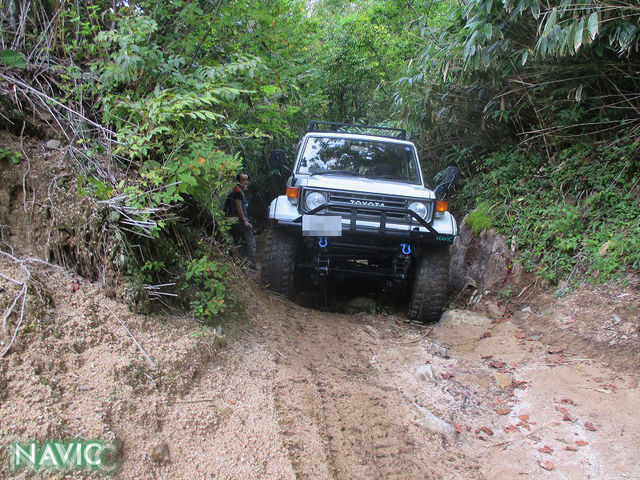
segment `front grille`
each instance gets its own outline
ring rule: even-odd
[[[409,202],[407,198],[384,195],[355,192],[333,191],[328,191],[328,201],[345,204],[338,206],[334,205],[327,209],[326,214],[331,215],[340,215],[344,217],[350,216],[352,209],[357,208],[358,212],[356,220],[369,221],[380,221],[380,210],[375,206],[367,207],[366,203],[382,204],[386,207],[390,207],[406,209]],[[387,222],[402,223],[408,223],[412,218],[408,215],[403,213],[387,212]],[[425,201],[428,209],[427,221],[431,220],[433,208],[433,202]]]

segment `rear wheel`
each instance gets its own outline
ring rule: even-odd
[[[423,252],[416,265],[411,298],[407,315],[409,319],[423,323],[434,322],[438,321],[446,302],[449,279],[449,269],[450,257],[449,246],[431,248]]]
[[[268,227],[265,237],[264,252],[261,270],[261,281],[264,286],[277,293],[284,295],[291,300],[295,299],[298,289],[294,278],[296,261],[299,245],[299,239],[292,233],[280,228],[273,224]]]

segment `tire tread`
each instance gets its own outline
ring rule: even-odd
[[[264,251],[261,272],[261,281],[264,286],[277,293],[284,295],[291,300],[295,297],[297,290],[294,276],[295,272],[295,264],[299,241],[296,237],[279,228],[275,225],[270,225],[267,230],[265,237]]]
[[[450,258],[449,247],[438,247],[424,252],[417,262],[409,307],[407,315],[409,319],[424,323],[434,322],[438,321],[447,300],[448,291]]]

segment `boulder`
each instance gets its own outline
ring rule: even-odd
[[[459,234],[455,239],[451,249],[450,287],[454,291],[460,291],[469,286],[480,291],[495,291],[503,286],[509,278],[509,284],[519,280],[520,268],[516,261],[516,255],[507,246],[503,238],[493,230],[484,230],[477,236],[463,219]]]

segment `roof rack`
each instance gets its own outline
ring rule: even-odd
[[[387,127],[364,125],[329,122],[315,120],[311,120],[309,124],[307,132],[317,131],[318,132],[338,132],[386,137],[404,140],[406,139],[406,131],[407,130]],[[375,131],[380,133],[371,133]]]

